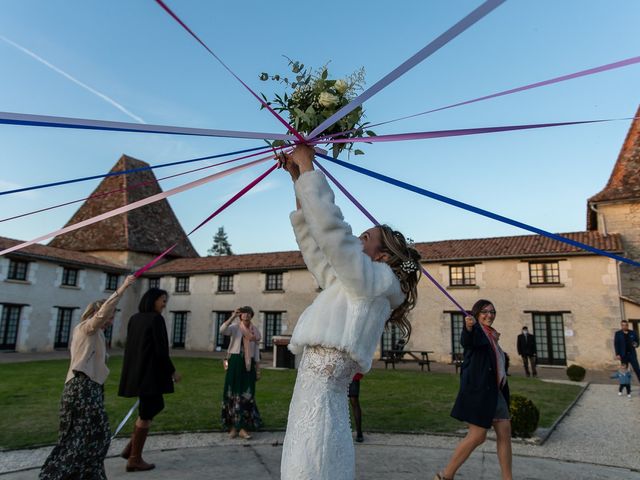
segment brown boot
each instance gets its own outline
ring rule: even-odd
[[[142,458],[142,453],[149,430],[149,428],[143,428],[136,426],[132,438],[130,455],[127,462],[126,469],[127,472],[144,471],[154,469],[156,465],[145,462]]]
[[[121,458],[126,459],[130,458],[131,452],[132,439],[135,434],[136,427],[134,424],[134,430],[131,438],[123,449],[120,454]]]

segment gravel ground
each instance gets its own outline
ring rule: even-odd
[[[640,398],[637,388],[630,400],[627,396],[618,397],[616,385],[596,385],[592,384],[543,445],[536,445],[529,442],[515,441],[513,447],[514,456],[544,458],[627,468],[636,471],[640,470],[640,461],[635,442],[630,440],[640,437],[640,426],[635,417],[640,407]],[[145,451],[215,446],[228,446],[235,443],[246,444],[244,440],[229,440],[224,433],[191,433],[186,434],[150,436]],[[396,434],[367,434],[365,444],[393,447],[406,446],[442,450],[452,450],[458,441],[458,437],[450,436]],[[45,447],[37,449],[0,452],[0,474],[41,465],[52,447]],[[282,443],[284,432],[259,432],[250,443],[253,445],[277,445]],[[483,457],[487,454],[494,459],[495,445],[494,441],[488,441],[476,452]],[[122,448],[126,439],[115,439],[108,456],[116,456]]]

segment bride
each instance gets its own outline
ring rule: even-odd
[[[375,350],[387,322],[398,326],[406,337],[412,329],[406,315],[416,304],[420,254],[408,245],[404,236],[386,225],[373,227],[356,238],[334,202],[334,195],[324,175],[313,168],[314,150],[307,146],[299,144],[292,153],[281,156],[280,163],[290,174],[294,183],[297,210],[290,215],[297,241],[308,269],[314,276],[322,291],[300,317],[293,333],[290,346],[291,352],[302,355],[290,407],[281,463],[281,479],[286,480],[353,480],[355,476],[355,456],[348,413],[347,392],[349,383],[356,372],[366,373],[370,368]]]

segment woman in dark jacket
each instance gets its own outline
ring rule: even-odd
[[[498,343],[500,334],[492,327],[496,314],[493,304],[487,300],[478,300],[472,308],[471,315],[465,318],[465,325],[461,334],[461,344],[464,350],[464,358],[461,370],[460,389],[450,416],[468,423],[469,429],[467,435],[457,446],[446,468],[435,476],[434,480],[452,480],[457,471],[475,449],[485,441],[488,429],[494,427],[497,439],[497,452],[503,480],[512,480],[511,424],[509,410],[509,392],[505,367],[505,355]]]
[[[135,423],[132,437],[122,453],[122,457],[127,459],[126,471],[141,471],[153,469],[156,465],[147,463],[142,458],[142,452],[151,423],[154,417],[164,409],[163,394],[174,392],[173,382],[179,382],[181,378],[175,369],[169,355],[169,346],[165,321],[161,314],[167,303],[167,292],[157,288],[151,288],[143,296],[139,305],[139,313],[130,317],[119,389],[119,396],[128,397],[139,397],[139,415]]]

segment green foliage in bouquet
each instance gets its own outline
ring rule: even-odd
[[[512,433],[512,437],[516,437],[529,438],[536,430],[538,426],[540,414],[539,410],[531,400],[521,395],[513,394],[510,400],[510,406]]]
[[[267,104],[279,113],[287,112],[290,124],[299,132],[307,135],[325,120],[353,100],[364,87],[365,72],[363,67],[343,79],[330,79],[327,64],[316,71],[299,62],[286,57],[292,74],[291,78],[277,74],[271,75],[265,72],[261,73],[260,80],[265,81],[270,80],[284,84],[287,91],[283,95],[275,94],[273,100],[269,101],[265,95],[261,94]],[[344,132],[348,132],[335,138],[354,138],[368,136],[376,136],[374,132],[366,129],[367,123],[363,122],[364,112],[361,105],[326,130],[320,136],[325,136]],[[344,149],[357,155],[365,154],[362,150],[353,149],[353,143],[332,144],[332,153],[335,158]],[[276,146],[284,145],[284,141],[275,141],[270,144]]]

